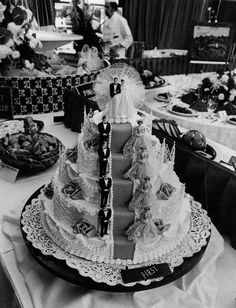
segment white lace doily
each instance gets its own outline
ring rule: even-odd
[[[42,206],[39,199],[33,199],[30,205],[26,205],[22,213],[22,217],[21,221],[23,230],[26,234],[27,240],[31,242],[33,246],[41,251],[45,255],[50,255],[57,259],[66,261],[67,266],[76,270],[84,277],[89,277],[94,281],[98,283],[104,283],[111,286],[115,286],[119,284],[127,287],[131,287],[138,283],[143,285],[147,285],[154,281],[161,281],[164,277],[137,282],[124,284],[121,277],[120,270],[125,267],[122,266],[112,265],[90,261],[77,257],[66,252],[58,246],[47,236],[41,223],[42,211]],[[205,210],[201,209],[201,204],[192,200],[191,203],[191,228],[180,245],[173,251],[164,255],[156,260],[145,264],[136,265],[135,267],[139,267],[162,263],[168,263],[172,271],[184,262],[183,258],[190,257],[201,250],[201,248],[207,244],[207,239],[210,235],[211,222]]]

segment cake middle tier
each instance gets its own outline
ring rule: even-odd
[[[131,136],[132,134],[132,127],[130,123],[127,123],[123,124],[112,124],[112,134],[111,138],[112,142],[111,147],[111,152],[114,153],[122,153],[124,145]]]
[[[127,157],[120,153],[112,153],[112,177],[115,178],[123,178],[123,174],[130,168],[132,161],[133,160],[129,157]]]
[[[131,180],[127,179],[123,179],[113,178],[113,208],[121,207],[127,209],[128,212],[128,206],[133,194],[133,183]]]

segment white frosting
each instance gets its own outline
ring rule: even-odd
[[[189,198],[185,198],[185,208],[181,217],[185,216],[185,218],[180,225],[180,219],[178,224],[173,224],[169,230],[165,232],[156,239],[156,241],[151,244],[145,245],[144,241],[136,244],[134,256],[133,260],[113,260],[113,243],[112,234],[106,237],[102,240],[98,237],[88,238],[80,234],[74,234],[72,229],[69,224],[64,223],[55,218],[53,211],[53,202],[45,198],[41,197],[43,201],[44,211],[42,222],[46,232],[52,240],[66,251],[77,256],[85,258],[89,260],[114,264],[136,264],[154,260],[173,250],[179,245],[186,235],[190,227],[190,216],[188,215],[189,203]]]
[[[43,223],[47,234],[61,247],[66,251],[77,256],[90,260],[114,264],[135,264],[144,262],[154,260],[175,249],[180,243],[186,235],[190,227],[190,198],[185,193],[184,185],[180,183],[179,179],[173,170],[174,158],[174,148],[170,151],[166,148],[165,142],[161,145],[157,137],[151,136],[150,140],[151,150],[149,157],[152,174],[151,179],[152,186],[150,204],[153,221],[162,219],[164,225],[170,225],[168,229],[161,234],[159,234],[153,242],[147,244],[142,241],[136,243],[134,256],[132,260],[123,260],[113,259],[113,252],[114,248],[113,237],[113,217],[111,218],[110,227],[110,234],[100,240],[99,231],[92,237],[80,234],[75,234],[73,228],[79,220],[84,219],[97,230],[99,230],[98,219],[98,215],[100,199],[100,195],[98,183],[98,154],[91,148],[84,147],[84,141],[86,138],[83,131],[78,138],[78,151],[77,162],[73,163],[67,159],[65,153],[61,158],[59,167],[53,179],[54,195],[52,201],[42,196],[40,197],[44,206]],[[82,191],[83,195],[82,199],[74,200],[64,194],[62,191],[65,185],[72,181],[78,184]],[[162,183],[168,183],[174,186],[175,190],[168,200],[158,200],[156,195]],[[110,197],[111,209],[113,205],[113,194],[111,189]],[[93,118],[94,122],[98,121],[99,114]],[[93,136],[93,128],[89,131]],[[135,213],[136,218],[138,218],[139,213]],[[110,158],[110,170],[112,161]]]

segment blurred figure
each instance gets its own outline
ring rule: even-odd
[[[74,44],[74,48],[75,48],[77,52],[82,50],[83,46],[86,44],[90,47],[94,46],[99,50],[97,51],[102,51],[101,47],[100,46],[100,40],[96,34],[92,27],[92,18],[93,12],[90,7],[86,2],[83,7],[84,8],[80,8],[81,0],[72,0],[72,5],[66,8],[62,13],[62,17],[66,17],[70,15],[72,24],[72,32],[75,34],[82,35],[83,39],[79,41],[75,41]]]
[[[118,8],[117,3],[109,0],[106,0],[105,5],[105,13],[108,18],[104,23],[103,30],[103,39],[105,46],[105,53],[110,53],[111,58],[126,58],[125,54],[127,49],[132,45],[133,39],[132,34],[126,19],[117,12]]]

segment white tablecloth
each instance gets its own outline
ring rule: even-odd
[[[30,197],[32,193],[42,185],[49,182],[57,166],[55,165],[46,171],[31,177],[27,177],[19,178],[15,184],[10,184],[0,179],[0,190],[1,200],[0,217],[10,209],[11,212],[3,216],[4,231],[7,237],[0,231],[1,263],[7,273],[22,306],[26,308],[46,308],[59,307],[72,308],[76,307],[90,308],[123,307],[127,308],[132,307],[147,308],[145,307],[166,308],[170,307],[181,308],[203,308],[217,308],[215,301],[217,292],[217,284],[214,275],[216,261],[223,252],[223,240],[217,230],[213,227],[211,239],[207,249],[200,263],[189,273],[180,279],[172,283],[162,287],[146,291],[131,293],[112,293],[89,290],[69,283],[51,274],[41,267],[30,255],[25,245],[21,235],[19,224],[20,213],[26,200]],[[48,132],[56,136],[63,141],[66,146],[73,144],[76,140],[77,134],[65,129],[63,124],[52,124],[53,114],[37,115],[33,118],[44,120],[45,124],[44,131]]]
[[[228,123],[223,123],[219,120],[212,122],[212,120],[207,119],[204,117],[204,113],[199,113],[199,117],[189,117],[179,116],[171,113],[165,108],[163,108],[163,104],[155,100],[155,98],[159,93],[176,92],[176,86],[186,88],[192,86],[196,87],[199,82],[205,77],[210,75],[210,73],[204,74],[192,74],[187,76],[183,75],[168,76],[164,78],[170,83],[164,87],[146,91],[146,99],[145,103],[147,112],[152,112],[153,115],[162,118],[172,119],[176,121],[178,125],[183,127],[188,130],[195,129],[200,131],[208,138],[214,141],[224,145],[236,151],[236,126]]]
[[[119,307],[132,308],[137,307],[144,308],[149,307],[162,308],[187,308],[191,307],[198,308],[205,308],[216,307],[217,285],[214,275],[216,260],[220,257],[223,252],[223,240],[217,230],[213,227],[212,234],[209,244],[205,253],[199,264],[190,272],[176,281],[172,283],[162,287],[145,291],[130,293],[114,293],[90,290],[71,284],[51,274],[41,267],[30,255],[24,243],[19,226],[19,218],[21,207],[4,216],[3,223],[3,230],[10,240],[14,250],[16,264],[21,274],[26,287],[24,294],[19,294],[22,303],[25,296],[30,299],[34,308],[49,308],[56,307],[75,308],[79,307],[88,308],[102,308]],[[3,260],[8,258],[9,250],[3,254]],[[25,308],[30,308],[30,306],[25,306]],[[27,297],[25,292],[28,292]]]

